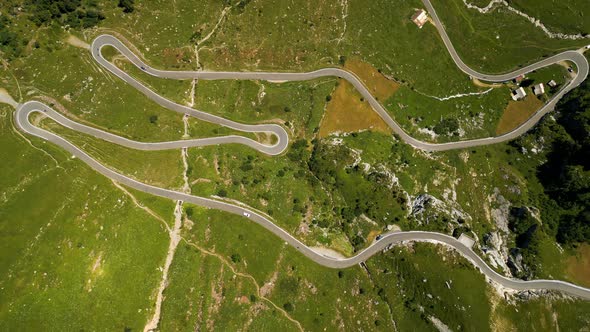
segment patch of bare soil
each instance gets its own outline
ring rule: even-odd
[[[32,113],[32,117],[30,120],[31,124],[32,124],[37,127],[39,127],[41,122],[45,119],[47,118],[47,116],[46,114],[38,113],[34,113],[33,115]]]
[[[283,260],[283,256],[282,251],[275,263],[275,270],[268,281],[261,287],[259,292],[262,297],[266,297],[271,293],[274,288],[276,284],[276,281],[278,277],[278,267],[282,261]]]
[[[479,87],[490,88],[495,88],[502,87],[502,84],[498,83],[485,83],[481,81],[476,78],[472,78],[472,80],[473,84]]]
[[[198,178],[191,182],[191,185],[193,185],[197,183],[208,183],[212,182],[212,180],[205,178]]]
[[[224,297],[222,293],[224,287],[223,283],[224,267],[226,267],[222,264],[218,273],[218,277],[215,282],[211,284],[211,297],[213,301],[208,309],[208,316],[206,324],[207,326],[207,330],[212,331],[215,325],[215,321],[211,317],[218,312],[221,306],[221,301],[222,303]]]
[[[100,252],[98,256],[97,257],[94,262],[91,270],[93,273],[97,271],[98,267],[99,269],[102,263],[102,258],[103,252]]]
[[[168,284],[168,275],[169,269],[173,260],[176,249],[181,239],[180,232],[182,224],[182,203],[180,200],[176,206],[174,212],[175,218],[175,222],[173,230],[169,232],[170,242],[168,252],[163,269],[161,282],[158,290],[154,313],[151,319],[144,328],[144,332],[156,330],[160,320],[161,308],[164,298],[163,293]]]
[[[15,108],[19,105],[18,104],[8,92],[8,91],[3,88],[0,88],[0,103],[4,103],[9,105]]]
[[[310,247],[310,249],[311,249],[317,253],[325,256],[338,259],[342,259],[347,258],[344,256],[340,253],[334,250],[328,248],[322,247]]]
[[[255,135],[257,139],[257,141],[263,144],[270,145],[274,144],[273,139],[273,135],[269,133],[263,132],[257,132],[259,133],[255,133]]]
[[[85,290],[91,293],[93,284],[97,277],[101,275],[102,271],[101,267],[102,263],[103,252],[100,252],[96,257],[94,260],[92,265],[90,269],[90,274],[85,286]],[[94,252],[91,252],[90,256],[94,256]]]
[[[90,45],[82,40],[73,35],[69,35],[65,40],[65,42],[75,47],[81,48],[84,49],[90,49]]]

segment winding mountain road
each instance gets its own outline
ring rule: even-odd
[[[508,74],[498,75],[481,74],[471,69],[461,61],[428,0],[422,0],[430,13],[449,52],[459,68],[468,74],[481,80],[499,82],[508,80],[525,73],[565,60],[574,62],[578,69],[576,77],[570,82],[522,126],[507,134],[496,137],[440,144],[427,143],[413,138],[403,131],[376,99],[372,96],[360,79],[350,72],[336,68],[328,68],[306,73],[258,72],[165,71],[151,68],[140,59],[115,37],[108,35],[101,35],[92,42],[91,51],[95,60],[106,69],[140,91],[154,102],[174,111],[244,132],[268,132],[279,138],[275,145],[265,145],[245,137],[233,135],[221,137],[150,143],[133,141],[68,119],[41,102],[31,101],[18,105],[15,114],[15,124],[20,130],[60,146],[101,174],[120,183],[140,191],[174,200],[178,200],[243,216],[264,227],[288,243],[304,255],[317,263],[333,268],[346,268],[362,262],[393,244],[408,241],[433,241],[452,247],[469,260],[488,278],[505,287],[517,290],[545,289],[559,291],[590,300],[590,289],[558,280],[540,280],[526,281],[504,277],[493,270],[472,250],[451,236],[439,233],[415,231],[389,233],[353,257],[342,259],[328,257],[318,253],[273,223],[271,218],[247,207],[148,185],[111,170],[62,137],[33,125],[29,120],[32,113],[39,112],[51,118],[66,127],[111,142],[132,148],[146,150],[159,150],[232,143],[244,144],[266,154],[275,155],[282,153],[288,147],[288,134],[281,126],[272,124],[249,125],[236,122],[193,109],[173,102],[159,95],[105,59],[100,53],[103,46],[113,46],[139,68],[156,77],[176,79],[235,79],[281,81],[298,81],[330,76],[340,77],[347,80],[361,93],[374,109],[403,140],[417,148],[429,151],[441,151],[497,143],[512,139],[527,131],[545,114],[551,110],[563,95],[580,84],[588,75],[588,63],[583,55],[576,51],[564,52]]]

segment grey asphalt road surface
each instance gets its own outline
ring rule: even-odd
[[[452,43],[430,0],[422,0],[422,1],[433,20],[438,31],[451,57],[460,70],[469,75],[480,80],[491,82],[503,82],[511,80],[517,77],[551,65],[563,61],[569,61],[575,64],[578,70],[575,77],[568,83],[524,123],[512,131],[502,135],[491,138],[478,139],[460,142],[463,148],[482,145],[502,142],[514,139],[532,128],[545,115],[554,109],[558,101],[568,92],[577,87],[587,78],[589,71],[589,64],[586,58],[581,51],[566,51],[508,73],[495,75],[479,73],[465,64],[459,56]],[[448,150],[450,146],[453,149],[453,143],[447,143],[443,145],[441,150]]]
[[[102,57],[100,51],[102,47],[109,45],[118,49],[121,53],[127,57],[139,68],[150,68],[138,60],[136,55],[129,50],[126,46],[113,36],[107,35],[102,35],[93,40],[91,51],[94,58],[99,64],[124,81],[138,90],[151,100],[164,107],[181,114],[186,114],[201,120],[221,125],[236,130],[244,132],[264,132],[274,134],[277,138],[277,143],[273,145],[267,145],[259,143],[248,138],[236,135],[232,136],[218,137],[207,142],[203,141],[192,140],[194,144],[202,144],[206,143],[217,144],[235,143],[242,144],[252,147],[261,152],[270,155],[277,155],[286,150],[289,140],[288,135],[285,129],[279,125],[273,124],[259,124],[253,125],[240,123],[191,108],[187,106],[176,103],[167,99],[156,93],[131,76]],[[190,77],[174,77],[172,76],[167,78],[187,79]],[[178,145],[183,143],[172,142],[166,144]]]
[[[570,283],[554,280],[539,280],[529,281],[507,278],[495,272],[473,251],[454,238],[440,233],[414,231],[389,233],[353,257],[345,259],[331,258],[316,252],[273,223],[271,218],[250,208],[153,186],[138,181],[109,169],[63,138],[33,125],[29,121],[30,113],[37,112],[45,114],[64,126],[114,143],[137,149],[152,150],[231,143],[245,144],[264,153],[274,155],[282,153],[288,146],[288,135],[281,126],[271,124],[253,125],[239,123],[190,108],[170,101],[154,92],[102,57],[100,51],[103,46],[113,46],[139,68],[149,74],[157,77],[176,79],[248,79],[274,81],[298,81],[330,76],[341,77],[350,82],[365,98],[382,118],[408,143],[418,148],[430,151],[438,151],[497,143],[511,139],[523,133],[535,124],[546,112],[550,111],[561,96],[582,82],[588,74],[588,62],[580,53],[572,51],[565,52],[509,74],[497,75],[486,75],[477,73],[465,65],[458,56],[428,1],[424,0],[425,5],[430,10],[449,52],[459,67],[469,75],[488,81],[505,81],[527,72],[564,60],[573,61],[578,67],[577,76],[524,125],[503,136],[441,144],[431,144],[414,139],[405,133],[354,74],[337,68],[328,68],[306,73],[171,71],[158,70],[148,66],[115,37],[103,34],[94,40],[91,47],[92,55],[102,66],[140,91],[149,98],[159,104],[174,111],[244,132],[268,132],[278,136],[278,142],[270,147],[240,136],[231,136],[181,141],[151,143],[137,142],[71,121],[44,104],[36,101],[19,104],[15,113],[15,123],[20,130],[60,146],[101,174],[120,183],[140,191],[174,200],[180,200],[209,208],[221,210],[245,217],[269,230],[315,262],[331,268],[346,268],[365,261],[372,256],[394,244],[406,241],[434,241],[450,246],[467,258],[490,279],[507,288],[519,290],[544,289],[560,291],[590,300],[590,290]]]
[[[133,149],[153,151],[207,146],[233,143],[246,145],[263,153],[274,155],[281,153],[286,147],[288,140],[285,138],[274,145],[265,145],[246,137],[235,135],[216,137],[160,142],[141,142],[128,139],[102,130],[78,123],[67,118],[41,102],[31,101],[26,103],[27,106],[20,109],[17,114],[21,123],[27,122],[31,113],[38,112],[47,116],[67,128],[90,135],[103,140]],[[268,132],[274,128],[269,129],[261,127],[261,131]],[[272,133],[285,137],[279,130]]]
[[[508,133],[499,136],[468,140],[445,143],[430,143],[418,140],[409,135],[400,127],[355,74],[338,68],[326,68],[310,72],[299,73],[287,72],[229,72],[207,71],[168,71],[156,69],[151,67],[143,61],[118,39],[111,35],[100,35],[92,42],[91,51],[96,61],[114,74],[140,90],[149,98],[166,107],[171,103],[146,87],[101,56],[101,49],[105,46],[112,46],[131,61],[138,68],[150,75],[161,78],[176,79],[227,80],[235,79],[244,80],[288,81],[302,81],[325,77],[340,77],[351,83],[361,94],[384,121],[407,143],[419,149],[430,151],[443,151],[455,149],[460,149],[503,142],[514,139],[532,128],[544,115],[553,110],[559,99],[586,79],[589,69],[589,65],[584,55],[576,51],[567,51],[541,61],[511,73],[499,75],[488,75],[479,73],[466,66],[457,54],[445,31],[435,14],[433,18],[451,56],[459,68],[473,77],[486,81],[501,82],[509,80],[521,75],[550,65],[560,61],[570,61],[576,64],[578,68],[578,72],[575,77],[530,118],[519,127]],[[235,125],[235,122],[194,110],[201,119],[241,130],[242,126],[238,128],[227,125],[228,121]],[[279,136],[279,142],[276,149],[286,148],[280,143],[284,136]],[[185,109],[191,108],[172,103]],[[427,0],[423,0],[425,4],[430,4]],[[282,134],[276,131],[277,136]],[[187,111],[180,111],[192,114]]]
[[[332,268],[346,268],[365,261],[374,255],[394,244],[409,241],[433,241],[444,244],[453,248],[473,263],[482,273],[495,282],[507,288],[518,290],[527,290],[542,289],[559,291],[586,299],[590,299],[590,290],[570,283],[556,280],[540,280],[526,281],[504,277],[493,270],[472,250],[453,237],[441,233],[414,231],[388,233],[370,246],[352,257],[344,259],[332,258],[318,253],[272,222],[270,217],[246,207],[153,186],[143,183],[111,170],[62,137],[35,126],[29,122],[29,115],[34,112],[40,112],[52,118],[57,113],[46,105],[36,101],[30,101],[19,105],[15,113],[15,124],[20,130],[48,141],[61,147],[96,171],[113,180],[139,191],[170,199],[183,201],[210,208],[224,211],[245,217],[272,232],[307,257],[319,264]],[[89,127],[75,127],[74,130],[80,129],[84,130]]]

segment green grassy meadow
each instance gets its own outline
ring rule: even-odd
[[[587,18],[587,14],[590,9],[588,2],[582,0],[562,1],[536,2],[529,0],[517,0],[510,3],[516,8],[534,17],[539,19],[549,28],[558,32],[570,34],[588,34],[590,31],[590,23]]]
[[[0,233],[2,246],[0,260],[0,328],[4,330],[27,329],[63,330],[80,329],[108,330],[141,329],[152,311],[153,292],[160,278],[157,268],[163,263],[168,238],[165,229],[160,222],[136,207],[127,196],[106,179],[58,149],[40,140],[28,137],[26,140],[11,128],[11,118],[6,107],[2,107],[2,114],[0,142],[3,155],[11,163],[0,163],[2,177],[0,209]]]
[[[305,71],[342,66],[346,58],[358,58],[401,86],[389,99],[380,101],[407,132],[423,140],[442,142],[493,135],[509,99],[510,84],[489,89],[475,84],[456,67],[431,23],[419,29],[409,20],[420,0],[393,0],[321,2],[275,0],[255,1],[136,1],[134,11],[125,15],[115,2],[83,0],[82,5],[99,8],[106,18],[90,29],[64,28],[56,22],[38,27],[26,18],[28,2],[9,0],[0,4],[0,13],[11,20],[7,27],[29,41],[20,58],[1,52],[0,86],[18,101],[42,100],[71,119],[132,139],[149,142],[239,134],[255,139],[265,139],[189,118],[186,133],[182,115],[164,109],[96,64],[87,49],[72,46],[65,40],[71,33],[87,43],[103,32],[120,36],[154,67],[172,70]],[[186,171],[179,150],[148,152],[131,150],[72,131],[45,118],[41,125],[73,142],[105,165],[140,181],[175,190],[183,188],[185,171],[191,194],[232,202],[240,201],[272,218],[277,224],[310,246],[332,249],[347,257],[370,245],[376,235],[391,229],[439,231],[448,234],[468,233],[484,244],[486,234],[500,229],[497,215],[512,207],[545,207],[549,204],[535,172],[548,158],[536,131],[509,143],[438,153],[421,152],[400,141],[398,136],[369,131],[318,138],[326,105],[338,83],[337,77],[286,83],[222,80],[194,82],[157,79],[118,59],[120,67],[168,99],[242,123],[278,123],[290,133],[290,147],[283,155],[270,157],[238,144],[188,149]],[[469,262],[444,247],[431,244],[407,244],[396,246],[358,266],[336,271],[317,265],[261,227],[241,217],[184,204],[181,239],[170,268],[161,311],[159,330],[413,330],[436,331],[439,321],[452,330],[580,330],[588,326],[588,303],[554,294],[541,298],[523,299],[517,296],[504,299]],[[1,103],[0,107],[0,330],[141,330],[152,316],[170,239],[167,228],[173,226],[175,202],[125,188],[128,193],[54,145],[15,131],[11,107]],[[587,45],[588,41],[552,40],[527,21],[501,8],[485,15],[466,8],[461,0],[432,0],[461,57],[476,70],[503,73],[555,53]],[[556,3],[515,0],[510,3],[562,33],[588,33],[588,6],[580,0]],[[567,274],[566,261],[576,254],[575,248],[556,245],[555,230],[543,225],[534,262],[534,277],[576,280]],[[562,66],[550,66],[527,76],[535,83],[554,79],[563,86],[567,73]],[[514,249],[518,236],[507,231],[505,247]],[[433,197],[422,212],[414,205],[419,197]],[[536,130],[550,137],[551,118]],[[106,57],[119,59],[113,49],[105,49]],[[470,0],[481,7],[489,1]],[[539,214],[543,222],[555,216]]]
[[[444,24],[448,34],[459,54],[468,65],[477,70],[496,73],[510,71],[522,66],[532,63],[542,58],[570,49],[576,49],[588,44],[588,40],[573,40],[551,39],[540,29],[534,26],[531,22],[501,6],[496,10],[483,14],[475,10],[467,8],[461,0],[440,0],[432,3],[439,17]],[[571,15],[574,11],[563,10],[564,5],[558,5],[559,11],[555,12],[553,4],[544,3],[543,5],[527,6],[534,12],[541,12],[549,5],[553,14],[552,21],[559,20],[559,26],[567,27],[571,24],[565,22],[583,22],[584,20],[572,20]],[[583,13],[586,5],[582,5],[575,10],[576,13]],[[521,4],[531,1],[514,1]],[[576,5],[572,3],[570,9]]]

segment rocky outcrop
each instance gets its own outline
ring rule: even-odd
[[[527,290],[525,291],[521,291],[514,294],[514,299],[522,301],[527,301],[536,299],[541,298],[552,300],[557,300],[570,299],[572,298],[562,293],[549,290]]]
[[[494,204],[495,206],[491,211],[491,216],[497,228],[506,234],[509,232],[508,224],[509,220],[511,203],[500,194],[499,188],[494,188],[494,194],[488,197],[489,202]]]
[[[509,2],[505,0],[491,0],[487,6],[483,7],[479,7],[470,3],[466,0],[462,0],[467,8],[476,10],[482,14],[486,14],[490,12],[495,9],[503,6],[511,12],[524,18],[534,25],[536,27],[542,30],[549,38],[556,39],[565,39],[574,40],[585,39],[590,38],[590,36],[586,34],[581,33],[573,34],[567,34],[559,32],[555,32],[551,31],[538,19],[529,15],[526,13],[515,8],[511,6]]]
[[[517,248],[513,248],[510,250],[510,254],[508,258],[507,264],[511,271],[512,275],[517,275],[517,276],[522,274],[524,270],[523,261],[522,263],[523,258],[522,255]]]
[[[490,258],[490,263],[493,267],[498,268],[498,267],[502,268],[505,274],[511,275],[511,269],[507,266],[508,256],[508,250],[504,244],[505,242],[503,237],[497,232],[491,232],[484,234],[483,239],[483,244],[481,248],[484,253]]]
[[[444,222],[455,222],[461,224],[472,220],[471,216],[462,210],[458,204],[454,202],[445,202],[429,194],[422,194],[415,197],[411,201],[411,206],[410,215],[421,224],[429,224],[429,223],[441,220]]]
[[[513,248],[509,250],[509,254],[507,264],[513,276],[526,280],[532,279],[533,275],[533,272],[530,267],[523,262],[523,256],[521,252],[521,249],[517,248]]]

